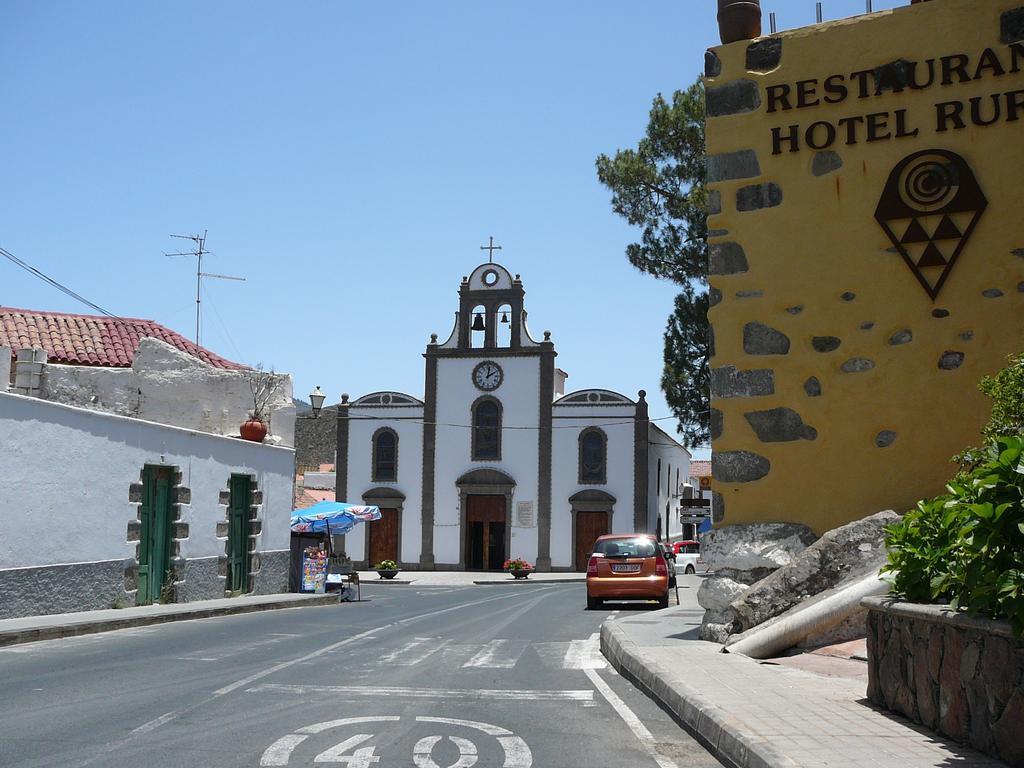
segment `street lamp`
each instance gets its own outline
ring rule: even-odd
[[[326,396],[321,390],[318,385],[313,392],[309,395],[310,403],[312,408],[313,418],[317,418],[321,410],[326,397]]]

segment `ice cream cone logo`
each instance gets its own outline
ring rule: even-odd
[[[909,156],[896,165],[889,176],[875,213],[876,219],[924,289],[933,300],[937,297],[987,206],[987,201],[973,172],[961,156],[947,150],[926,150]]]

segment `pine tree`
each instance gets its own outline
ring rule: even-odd
[[[705,445],[709,438],[709,352],[710,330],[707,319],[708,304],[705,163],[705,102],[703,82],[699,79],[685,91],[675,91],[670,105],[660,94],[653,101],[646,133],[635,149],[618,150],[612,158],[602,154],[596,160],[598,179],[612,191],[612,209],[633,225],[641,228],[641,242],[628,245],[625,252],[630,263],[642,272],[677,283],[681,288],[664,334],[664,369],[661,384],[667,401],[679,423],[679,431],[688,447]]]

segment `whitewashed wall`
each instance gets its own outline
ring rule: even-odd
[[[659,516],[662,524],[662,535],[679,533],[679,527],[677,511],[679,500],[675,495],[679,486],[686,482],[689,476],[689,452],[684,448],[674,443],[674,438],[668,436],[652,424],[649,429],[649,531],[656,532]],[[668,504],[669,513],[666,517],[666,504]],[[659,481],[659,458],[660,460],[660,484]]]
[[[216,523],[224,519],[225,509],[219,503],[219,492],[226,489],[231,473],[254,474],[263,493],[262,530],[257,539],[257,551],[286,551],[289,547],[289,519],[292,497],[294,452],[290,449],[248,442],[1,392],[0,397],[0,569],[128,559],[135,556],[135,544],[126,541],[127,523],[136,517],[136,506],[129,503],[129,485],[138,483],[144,464],[178,466],[183,475],[182,484],[191,489],[191,504],[183,506],[182,521],[189,523],[189,538],[181,542],[181,555],[186,558],[206,558],[224,554],[224,541],[216,537]]]
[[[254,407],[246,372],[216,368],[158,339],[142,338],[131,368],[109,368],[47,364],[44,369],[42,397],[49,400],[219,435],[237,435],[239,428]],[[292,399],[292,381],[290,375],[280,374],[281,387],[269,406],[271,434],[284,446],[294,446],[295,411]]]
[[[12,359],[12,352],[11,348],[0,346],[0,392],[7,391],[11,380],[13,360]]]
[[[348,494],[347,503],[363,504],[362,494],[372,488],[381,487],[395,488],[405,496],[402,518],[400,557],[404,563],[418,563],[421,554],[422,484],[423,410],[421,406],[391,407],[353,407],[349,409]],[[373,434],[382,427],[389,427],[399,435],[397,482],[372,481],[371,467]],[[363,560],[366,556],[366,524],[357,526],[346,538],[346,553],[354,560]]]
[[[471,383],[472,369],[487,356],[483,349],[480,358],[442,358],[438,360],[437,441],[435,477],[435,526],[434,535],[435,561],[440,564],[459,563],[460,543],[460,502],[456,480],[466,472],[484,467],[502,470],[516,481],[510,514],[512,523],[509,555],[535,562],[538,549],[538,531],[536,527],[520,528],[516,526],[515,504],[521,501],[533,502],[536,519],[539,436],[536,429],[512,430],[508,426],[537,426],[539,415],[539,357],[495,358],[504,371],[503,384],[491,395],[502,403],[503,421],[501,462],[471,461],[471,430],[464,426],[452,427],[443,424],[469,425],[471,421],[470,405],[484,394]]]
[[[612,518],[612,533],[624,533],[633,532],[634,482],[634,406],[555,406],[553,440],[551,552],[553,568],[573,566],[571,506],[568,499],[577,492],[590,489],[604,491],[616,498]],[[590,425],[599,425],[608,437],[607,468],[607,484],[578,484],[578,442],[580,433]]]

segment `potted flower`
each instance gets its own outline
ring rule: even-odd
[[[397,564],[394,560],[386,559],[376,564],[375,569],[378,573],[380,578],[385,579],[392,579],[400,572]]]
[[[530,572],[533,570],[533,566],[526,560],[518,558],[509,558],[504,564],[503,569],[511,573],[516,580],[525,579],[529,576]]]
[[[268,432],[269,417],[268,408],[270,403],[278,393],[282,385],[282,378],[276,375],[273,369],[266,371],[258,364],[255,368],[248,370],[246,374],[252,396],[253,408],[249,415],[249,419],[240,426],[239,434],[242,438],[254,442],[263,442]]]

